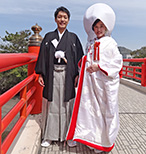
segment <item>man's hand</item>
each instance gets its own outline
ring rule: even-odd
[[[75,80],[74,87],[77,87],[78,81],[79,76],[76,76]]]
[[[44,86],[44,81],[42,75],[39,75],[38,81],[41,86],[44,87],[45,85]]]

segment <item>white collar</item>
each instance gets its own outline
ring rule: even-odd
[[[63,35],[66,30],[66,28],[61,34],[57,28],[58,32],[59,38],[60,41]]]

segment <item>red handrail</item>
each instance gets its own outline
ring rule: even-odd
[[[11,54],[7,53],[2,53],[4,54],[0,54],[0,72],[1,72],[12,69],[13,68],[17,67],[30,63],[35,62],[37,57],[37,54],[33,53],[9,53]]]
[[[127,77],[131,79],[135,79],[140,81],[141,82],[141,86],[146,86],[146,58],[136,58],[134,59],[123,59],[123,62],[133,62],[135,63],[140,62],[143,64],[140,66],[129,66],[129,64],[127,65],[125,64],[124,63],[123,68],[121,72],[121,76],[123,77]]]
[[[23,107],[25,105],[26,101],[30,100],[29,99],[34,93],[36,89],[36,87],[32,87],[32,89],[30,89],[28,93],[27,92],[27,97],[29,92],[30,93],[31,90],[31,96],[28,97],[27,98],[25,101],[22,97],[20,100],[15,106],[15,107],[12,108],[2,120],[2,124],[1,128],[2,128],[1,132],[3,133],[4,131],[10,123],[15,117],[18,113]]]
[[[0,72],[1,72],[17,67],[28,64],[29,66],[29,71],[28,69],[29,75],[26,79],[25,79],[7,91],[1,95],[0,96],[0,154],[5,154],[9,148],[15,138],[22,126],[28,116],[32,111],[36,105],[37,98],[35,98],[34,99],[33,94],[34,96],[37,90],[36,79],[37,75],[34,72],[34,67],[37,59],[37,55],[39,54],[33,53],[21,53],[17,54],[13,53],[11,54],[5,53],[7,54],[0,54]],[[6,115],[2,120],[2,107],[12,98],[19,93],[20,91],[20,100]],[[2,134],[16,116],[20,111],[20,116],[18,120],[14,126],[5,139],[3,143],[1,143]],[[33,67],[33,68],[30,67],[34,66]],[[41,110],[37,111],[40,112],[40,111]]]
[[[6,138],[3,143],[1,147],[1,153],[4,154],[6,153],[11,144],[18,133],[23,124],[33,108],[35,104],[35,100],[32,100],[30,104],[28,105],[27,110],[26,117],[21,116],[15,125],[12,129],[11,131]]]
[[[28,77],[13,87],[9,90],[5,92],[5,93],[0,96],[0,106],[2,107],[6,103],[17,94],[27,85],[37,77],[35,76],[37,75],[33,74],[32,75]]]

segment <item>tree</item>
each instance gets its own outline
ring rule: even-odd
[[[29,39],[29,37],[31,34],[30,30],[23,30],[25,31],[16,32],[15,34],[11,33],[10,33],[6,31],[6,36],[4,38],[0,37],[2,40],[3,42],[4,43],[0,45],[0,52],[3,53],[26,53],[28,51],[28,47],[27,47]]]
[[[146,47],[142,47],[141,49],[135,50],[132,52],[131,53],[131,54],[133,58],[145,58],[146,56]],[[136,62],[138,63],[132,62],[130,62],[130,65],[135,66],[141,66],[142,64],[142,62]]]
[[[143,47],[140,49],[136,50],[132,52],[131,51],[131,55],[135,58],[145,58],[146,56],[146,46],[144,47]]]
[[[131,53],[132,57],[135,58],[145,58],[146,56],[146,47],[142,47],[141,49],[135,50],[132,52]],[[144,63],[142,62],[130,62],[129,65],[133,66],[137,66],[142,67],[140,66]],[[141,78],[141,75],[137,74],[135,75],[140,78]],[[135,71],[140,72],[141,72],[141,69],[138,69]],[[132,79],[135,81],[140,82],[140,81],[136,79]]]
[[[3,41],[1,45],[0,43],[0,53],[24,53],[28,52],[28,45],[29,37],[31,34],[30,30],[23,30],[25,31],[16,32],[15,34],[11,33],[10,33],[6,31],[6,36],[3,38],[0,37],[2,40]],[[21,81],[27,77],[27,65],[23,65],[25,66],[18,67],[4,72],[0,73],[0,94],[4,93],[6,91]]]

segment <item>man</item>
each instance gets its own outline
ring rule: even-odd
[[[37,62],[35,70],[39,77],[38,81],[40,85],[44,87],[43,91],[42,120],[42,138],[43,140],[41,146],[48,147],[51,143],[51,141],[64,141],[66,136],[67,131],[70,120],[75,93],[75,86],[77,85],[78,75],[78,62],[83,55],[83,51],[82,46],[76,34],[70,32],[66,29],[69,22],[70,17],[70,13],[67,9],[63,7],[58,7],[54,14],[55,20],[57,25],[57,29],[55,31],[47,33],[44,38],[41,44],[40,51]],[[68,145],[73,147],[77,144],[72,141],[68,141]]]

